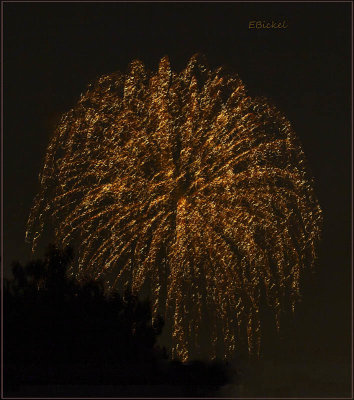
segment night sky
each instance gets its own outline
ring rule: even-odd
[[[351,102],[350,92],[351,50],[350,35],[351,7],[349,3],[313,3],[43,3],[4,3],[4,177],[4,274],[9,275],[11,261],[18,260],[24,262],[32,257],[29,244],[24,243],[25,227],[32,201],[39,188],[38,176],[50,136],[61,115],[75,104],[88,83],[103,74],[119,70],[124,72],[132,59],[139,58],[149,69],[156,69],[160,58],[168,54],[173,69],[180,71],[194,52],[205,53],[211,67],[227,65],[240,75],[251,95],[263,95],[271,98],[289,119],[301,141],[315,180],[315,188],[324,216],[324,226],[317,274],[311,290],[304,297],[305,311],[300,334],[304,344],[293,351],[312,352],[312,359],[325,360],[334,370],[337,364],[349,365],[350,353],[351,242],[350,237],[351,204],[350,197]],[[248,29],[248,23],[255,20],[287,22],[288,28],[280,30]],[[51,238],[44,238],[42,249]],[[42,256],[41,248],[36,256]]]

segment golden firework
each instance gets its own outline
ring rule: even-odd
[[[154,314],[161,313],[172,322],[172,355],[183,360],[200,353],[202,323],[207,319],[209,355],[215,356],[218,343],[222,342],[224,357],[232,356],[237,348],[241,326],[246,328],[249,351],[258,351],[260,342],[260,287],[264,285],[267,299],[273,310],[278,324],[283,302],[287,299],[294,306],[299,297],[299,280],[302,270],[313,265],[320,232],[321,212],[305,168],[304,155],[288,120],[265,99],[249,97],[240,78],[221,69],[210,70],[199,56],[193,56],[184,70],[179,73],[172,72],[167,56],[161,60],[157,72],[148,72],[140,61],[133,61],[127,74],[114,73],[102,77],[82,95],[77,105],[63,116],[49,144],[40,180],[41,190],[35,200],[29,220],[27,236],[36,244],[48,216],[53,223],[57,240],[64,245],[76,240],[79,245],[77,278],[89,275],[95,279],[104,278],[110,289],[125,283],[137,294],[148,281]]]

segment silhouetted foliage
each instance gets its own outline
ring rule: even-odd
[[[177,394],[205,394],[227,382],[226,369],[224,364],[195,362],[184,364],[178,361],[168,361],[167,350],[156,345],[157,336],[162,332],[164,322],[161,316],[152,321],[149,300],[142,301],[127,291],[122,295],[115,293],[105,294],[103,285],[99,282],[89,280],[80,283],[67,276],[67,268],[73,260],[73,252],[71,248],[63,250],[50,246],[43,260],[32,261],[24,267],[18,263],[12,265],[13,279],[4,283],[4,369],[5,391],[18,390],[22,385],[79,384],[102,385],[149,385],[153,384],[170,385],[178,385],[180,390]]]

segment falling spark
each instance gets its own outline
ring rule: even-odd
[[[161,59],[157,72],[148,72],[140,61],[133,61],[127,74],[114,73],[102,77],[82,95],[77,105],[62,117],[49,145],[40,179],[41,189],[35,200],[29,219],[27,237],[35,247],[46,221],[50,220],[55,228],[56,239],[62,244],[79,243],[78,266],[75,273],[78,278],[88,275],[96,279],[103,278],[110,290],[125,284],[138,294],[149,281],[154,316],[161,312],[172,323],[172,355],[185,361],[200,350],[202,324],[207,320],[210,340],[205,351],[215,358],[218,343],[223,342],[223,355],[230,358],[237,350],[241,330],[245,327],[250,353],[259,351],[261,334],[260,323],[260,289],[263,285],[278,327],[282,308],[287,300],[294,307],[300,296],[299,280],[303,270],[314,265],[322,217],[306,168],[304,154],[288,120],[264,98],[250,98],[238,75],[227,73],[221,68],[210,70],[200,56],[194,55],[181,73],[172,72],[167,56]]]

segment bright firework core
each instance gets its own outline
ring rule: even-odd
[[[321,211],[313,191],[311,177],[307,174],[303,152],[287,119],[264,98],[250,98],[238,75],[227,73],[221,68],[211,71],[200,56],[193,56],[184,70],[178,74],[172,71],[167,57],[162,58],[157,72],[147,72],[141,62],[133,60],[127,74],[115,73],[102,77],[82,95],[77,105],[63,116],[50,142],[40,180],[41,189],[36,199],[29,219],[27,236],[36,244],[46,220],[50,220],[55,228],[56,239],[62,244],[78,243],[78,267],[73,271],[79,280],[86,276],[104,280],[108,290],[126,287],[139,294],[147,283],[155,317],[159,312],[171,326],[172,355],[185,361],[206,352],[212,358],[218,355],[233,357],[243,336],[247,338],[249,351],[258,353],[261,341],[260,305],[262,289],[279,328],[280,315],[289,305],[294,307],[300,295],[299,282],[303,269],[313,267],[321,225]]]

